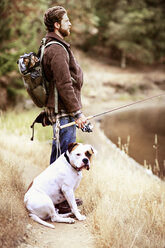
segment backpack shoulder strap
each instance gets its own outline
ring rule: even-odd
[[[45,48],[53,44],[57,44],[64,48],[64,49],[66,52],[69,60],[69,54],[65,46],[59,42],[55,41],[52,41],[48,42],[45,46]]]
[[[44,49],[49,46],[53,44],[57,44],[63,47],[67,54],[69,60],[69,54],[65,46],[61,43],[57,41],[51,41],[46,44],[46,38],[43,38],[41,42],[41,51],[40,58],[40,62],[42,62],[43,57],[44,53]]]
[[[43,38],[41,42],[41,46],[40,59],[40,64],[42,62],[43,54],[44,56],[44,51],[46,44],[46,38]]]

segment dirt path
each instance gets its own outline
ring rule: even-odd
[[[61,248],[65,247],[70,248],[78,248],[76,247],[85,248],[93,248],[95,247],[94,243],[94,239],[92,235],[92,234],[89,233],[86,221],[81,222],[77,220],[75,224],[72,224],[54,223],[55,229],[51,229],[43,226],[37,223],[36,223],[29,218],[29,223],[27,226],[27,231],[28,237],[26,241],[28,243],[23,243],[18,247],[21,248],[49,248]],[[22,172],[26,187],[28,187],[29,184],[35,176],[39,174],[41,170],[43,169],[32,166],[28,165],[30,166],[24,168],[23,172]]]
[[[81,222],[76,222],[76,223],[72,225],[59,223],[55,223],[55,229],[50,229],[40,225],[36,223],[29,224],[28,228],[30,229],[29,232],[28,244],[23,244],[19,247],[21,248],[52,248],[56,248],[54,247],[60,248],[64,247],[71,248],[77,247],[88,248],[93,248],[95,247],[91,236],[88,232],[85,224]]]

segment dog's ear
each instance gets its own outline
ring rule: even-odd
[[[96,156],[97,152],[96,149],[94,149],[91,145],[91,149],[92,153]]]
[[[72,148],[76,148],[79,144],[76,142],[72,143],[71,142],[68,146],[68,149],[69,153],[74,149]]]

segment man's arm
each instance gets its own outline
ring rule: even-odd
[[[81,109],[81,105],[76,95],[76,91],[80,91],[79,87],[80,86],[75,84],[73,88],[73,83],[71,77],[69,66],[69,60],[68,55],[64,48],[60,46],[55,44],[51,48],[54,46],[54,51],[53,55],[51,59],[51,70],[53,74],[53,80],[56,85],[57,90],[60,98],[64,105],[66,110],[68,113],[72,113],[77,111]]]

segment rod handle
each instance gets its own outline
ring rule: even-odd
[[[68,123],[61,126],[60,125],[60,129],[61,129],[71,126],[75,125],[77,123],[74,121],[69,123]],[[92,119],[94,117],[92,116],[88,116],[87,119],[88,120]]]

